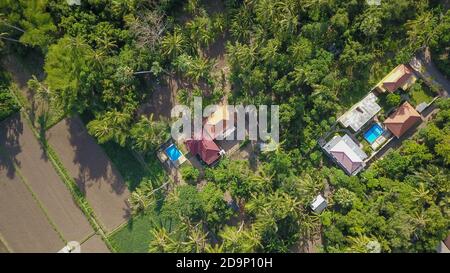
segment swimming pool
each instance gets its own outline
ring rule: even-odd
[[[165,152],[168,156],[172,162],[177,161],[180,157],[182,155],[180,151],[178,149],[174,144],[172,144],[167,148],[166,147]]]
[[[375,141],[384,131],[379,124],[376,123],[372,125],[369,130],[364,133],[364,138],[371,144],[375,142]]]

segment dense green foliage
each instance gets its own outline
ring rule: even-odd
[[[348,177],[340,171],[330,171],[328,175],[331,183],[337,190],[333,196],[334,206],[332,211],[328,211],[323,214],[324,234],[326,241],[325,250],[332,251],[369,252],[366,246],[369,241],[377,241],[381,246],[382,251],[391,252],[432,252],[436,247],[440,239],[446,237],[449,225],[450,180],[448,152],[440,149],[448,147],[449,113],[449,100],[443,100],[438,104],[441,108],[435,120],[422,130],[415,139],[405,141],[400,149],[392,152],[374,164],[359,177]]]
[[[19,107],[12,94],[9,89],[10,88],[10,83],[9,79],[6,74],[2,69],[0,72],[0,121],[8,117],[13,113],[17,112],[19,109]]]
[[[450,27],[450,14],[439,1],[415,0],[382,1],[381,6],[370,6],[363,0],[228,0],[224,1],[178,0],[143,1],[85,0],[78,6],[69,6],[65,1],[49,0],[0,1],[2,46],[17,54],[27,50],[38,50],[45,55],[45,78],[42,83],[31,82],[33,87],[46,86],[52,101],[67,115],[80,112],[89,117],[87,128],[108,151],[121,174],[138,169],[117,153],[123,148],[131,159],[132,151],[138,152],[144,160],[155,156],[154,150],[169,137],[167,120],[139,116],[139,106],[149,100],[157,85],[169,78],[177,82],[176,97],[179,103],[190,104],[193,96],[203,96],[205,104],[218,102],[224,97],[234,104],[280,104],[281,144],[275,152],[259,154],[257,167],[246,161],[224,159],[215,168],[207,168],[204,175],[189,168],[182,168],[181,172],[188,185],[173,185],[167,189],[159,189],[145,169],[136,170],[137,175],[123,175],[133,191],[131,201],[136,215],[137,231],[131,235],[132,225],[113,236],[113,244],[121,250],[163,252],[250,252],[287,252],[296,250],[323,230],[323,251],[369,252],[378,249],[385,252],[431,252],[449,230],[449,99],[439,102],[440,110],[434,120],[415,137],[356,177],[349,177],[328,163],[318,145],[317,139],[331,128],[339,114],[361,98],[389,71],[400,63],[405,63],[424,46],[430,47],[435,61],[444,74],[449,75],[448,50]],[[331,207],[321,215],[314,215],[309,208],[310,201],[329,184]],[[385,96],[385,110],[400,104],[400,96]],[[192,185],[199,180],[203,185]]]

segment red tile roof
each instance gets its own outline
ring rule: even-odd
[[[193,139],[185,141],[188,148],[192,155],[199,155],[200,157],[206,164],[210,165],[220,158],[220,149],[214,142],[214,141],[203,138],[204,139],[198,140]]]
[[[402,64],[398,66],[384,79],[382,84],[384,88],[388,90],[389,92],[393,92],[397,90],[398,88],[402,86],[409,80],[412,75],[413,77],[413,72],[411,68],[408,66]]]
[[[414,125],[418,122],[422,120],[421,115],[407,102],[405,102],[392,114],[383,122],[389,130],[397,137],[400,137]]]

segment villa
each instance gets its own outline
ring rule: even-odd
[[[234,113],[230,113],[226,105],[222,105],[215,112],[204,121],[203,126],[204,129],[212,139],[223,139],[235,132],[234,119]]]
[[[338,120],[345,128],[350,127],[354,132],[358,132],[362,127],[378,113],[381,109],[380,105],[378,105],[376,95],[371,91],[366,97],[356,104],[348,111],[341,116]]]
[[[392,114],[384,121],[385,126],[398,138],[399,138],[404,134],[411,128],[416,124],[422,120],[421,116],[414,108],[410,103],[406,101]]]
[[[346,134],[342,137],[338,135],[333,137],[323,148],[330,157],[350,175],[355,175],[362,170],[365,166],[364,160],[368,157],[364,151],[360,147],[350,136]]]
[[[199,157],[206,165],[210,166],[218,162],[218,161],[224,153],[214,141],[207,138],[203,138],[200,140],[191,139],[186,141],[186,144],[191,154],[191,155]]]
[[[390,92],[394,92],[400,88],[403,90],[406,90],[414,84],[417,79],[412,68],[409,65],[401,64],[395,68],[387,75],[376,85],[375,90],[381,93]]]

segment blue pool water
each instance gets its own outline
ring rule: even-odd
[[[171,144],[165,151],[168,156],[169,157],[171,161],[176,161],[182,155],[181,153],[174,144]]]
[[[376,123],[372,125],[369,130],[364,133],[364,137],[371,145],[384,131],[379,124]]]

